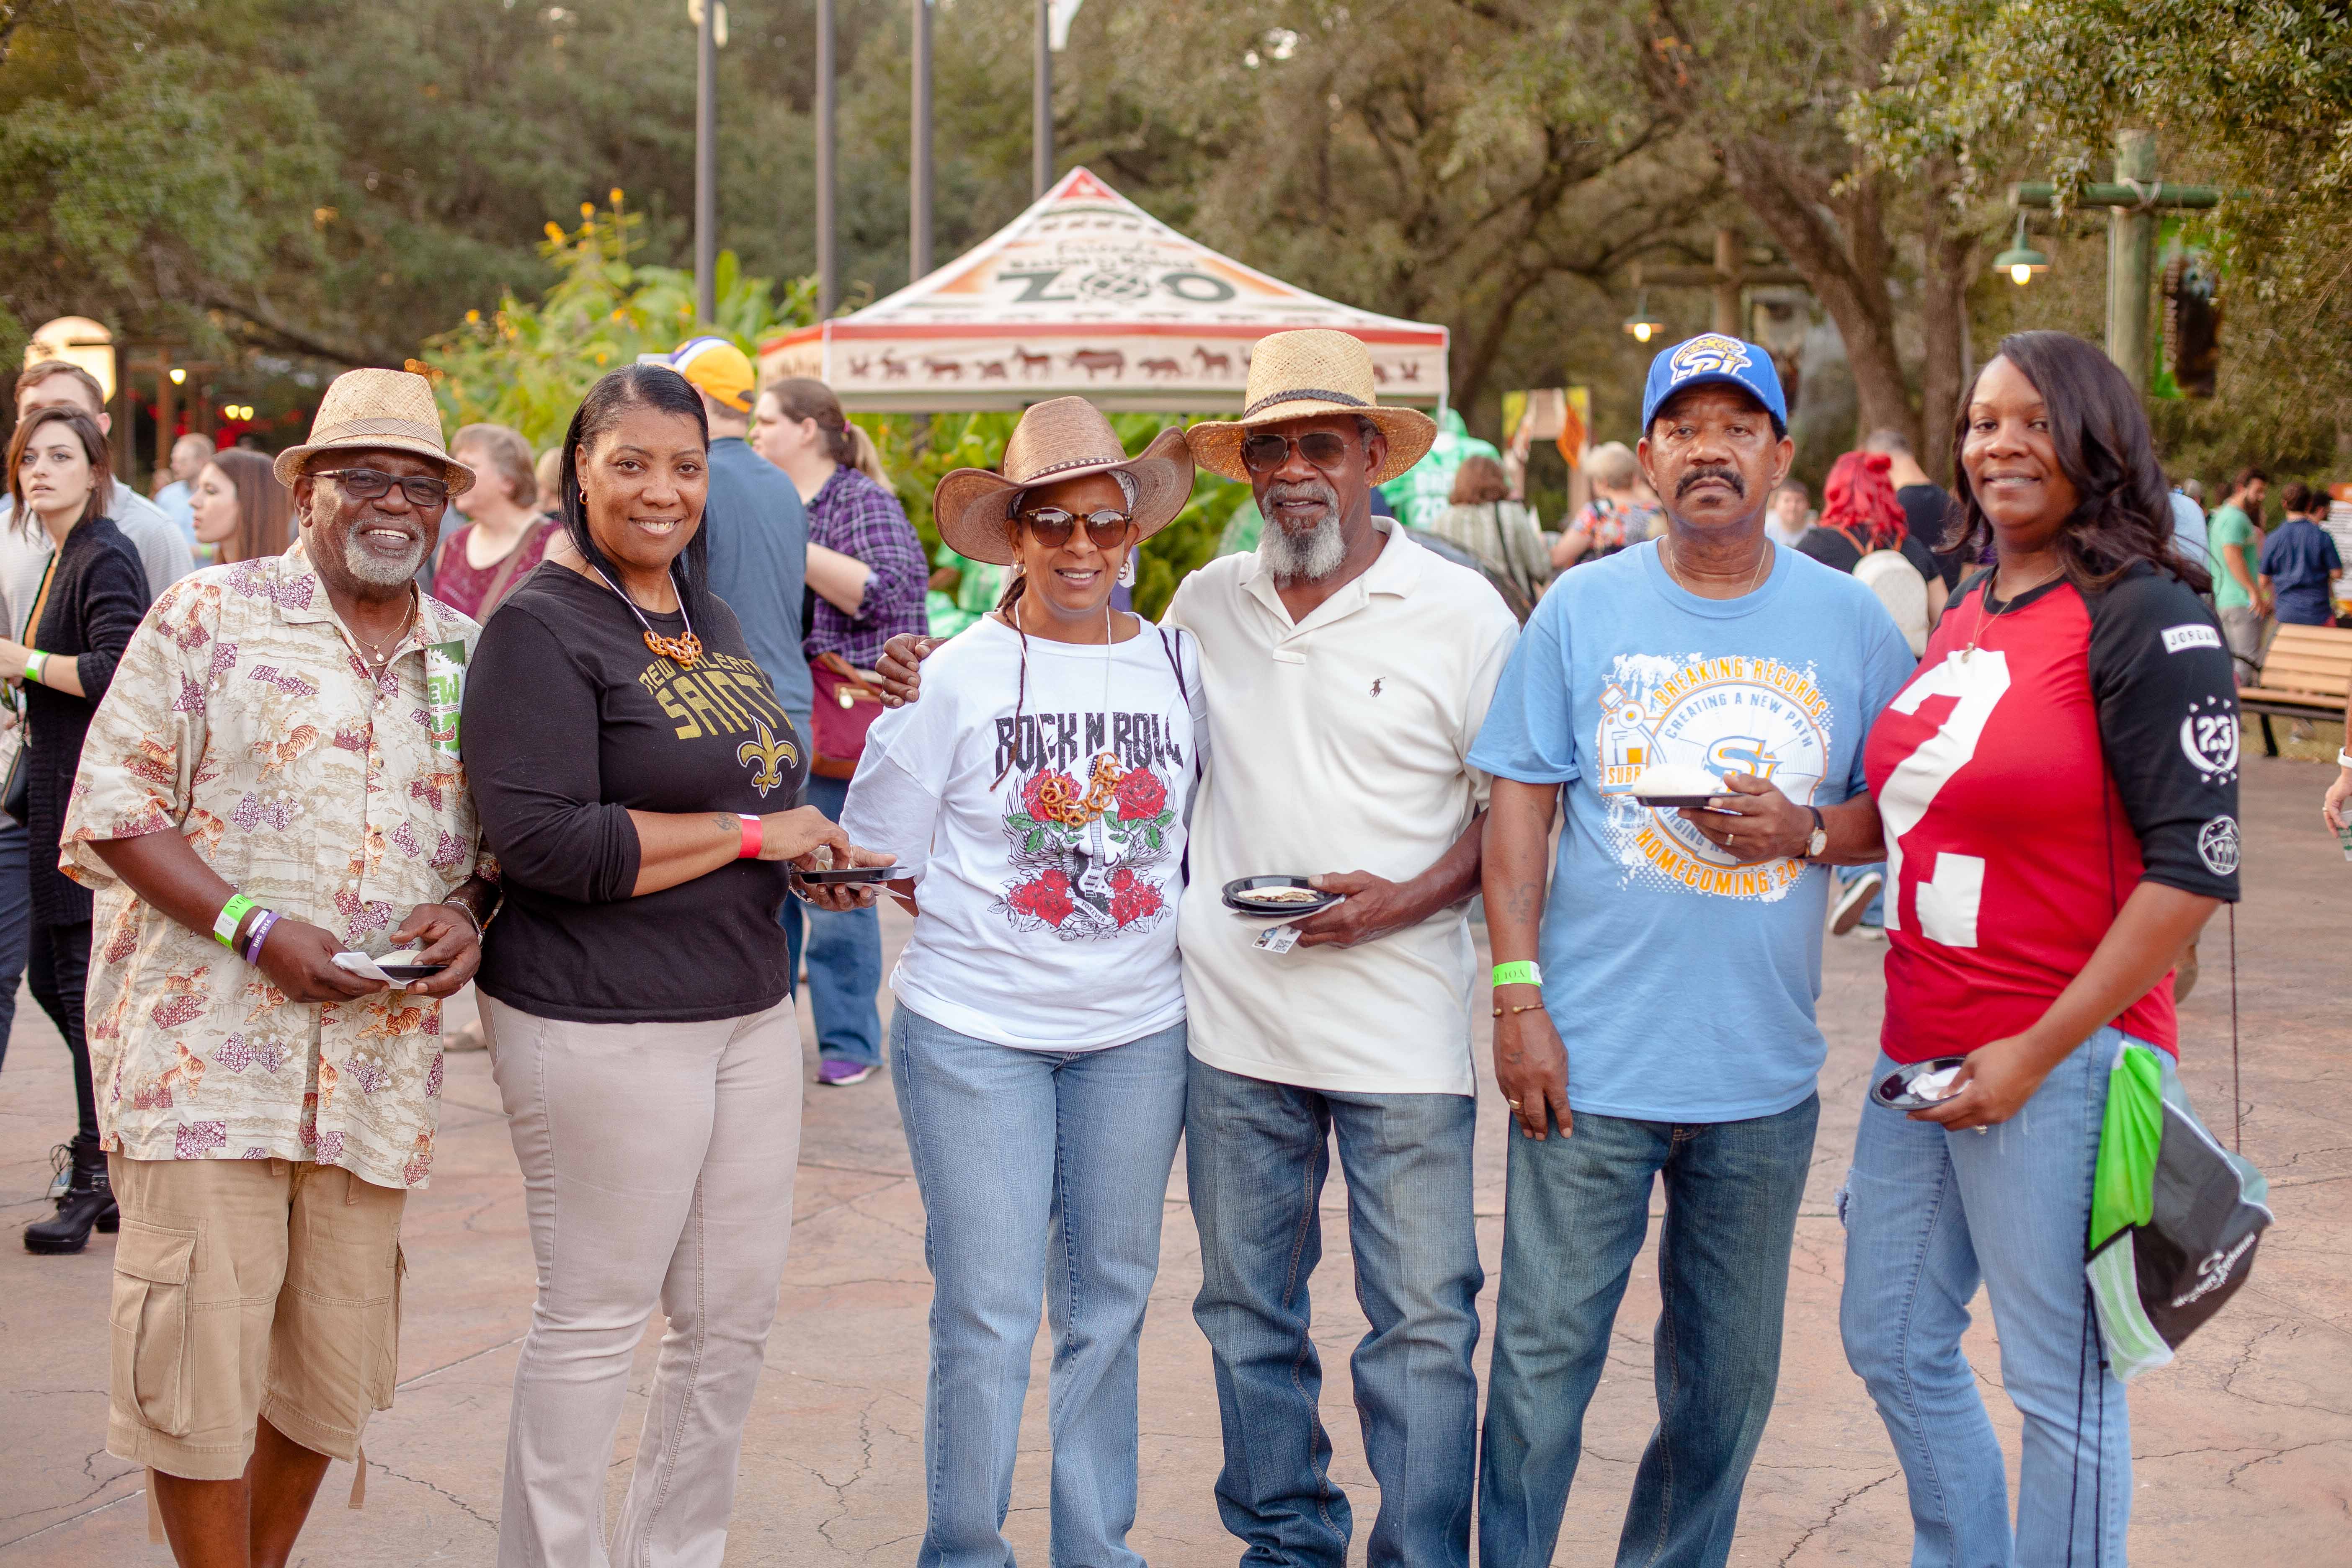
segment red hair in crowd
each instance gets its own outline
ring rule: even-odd
[[[1906,517],[1888,476],[1892,461],[1886,453],[1856,451],[1838,457],[1824,485],[1824,500],[1817,525],[1841,532],[1862,552],[1898,547],[1906,531]]]

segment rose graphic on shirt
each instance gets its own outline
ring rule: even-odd
[[[1175,820],[1167,781],[1150,765],[1128,766],[1107,751],[1074,768],[1042,766],[1020,779],[1003,819],[1014,879],[996,905],[1018,931],[1051,931],[1060,940],[1108,939],[1152,928],[1171,913],[1169,889],[1152,875],[1171,858],[1169,837]]]

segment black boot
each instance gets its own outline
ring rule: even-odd
[[[110,1189],[106,1157],[96,1142],[77,1141],[70,1145],[71,1178],[66,1194],[58,1200],[55,1216],[26,1227],[23,1237],[28,1252],[53,1255],[79,1253],[85,1247],[92,1226],[110,1234],[119,1228],[119,1214]]]

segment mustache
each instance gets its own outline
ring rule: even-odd
[[[1699,482],[1710,479],[1718,479],[1729,485],[1736,495],[1744,499],[1746,492],[1744,479],[1736,469],[1727,466],[1706,465],[1689,469],[1677,482],[1675,491],[1677,499],[1685,494]]]
[[[1267,486],[1265,500],[1268,506],[1294,500],[1317,501],[1330,509],[1337,509],[1338,498],[1335,488],[1324,481],[1310,480],[1297,482],[1276,482]]]

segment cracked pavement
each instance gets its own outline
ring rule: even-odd
[[[2236,914],[2244,1149],[2273,1178],[2276,1215],[2251,1282],[2170,1366],[2134,1384],[2135,1558],[2147,1564],[2229,1561],[2260,1541],[2260,1559],[2321,1566],[2352,1562],[2352,1068],[2337,947],[2352,873],[2315,819],[2323,769],[2250,755],[2243,782],[2247,900]],[[920,1211],[887,1082],[880,1078],[847,1090],[809,1089],[793,1215],[793,1248],[743,1450],[730,1564],[911,1563],[922,1527],[921,1443],[928,1291]],[[367,1509],[348,1512],[349,1468],[332,1468],[294,1563],[358,1568],[492,1562],[511,1372],[530,1305],[532,1269],[519,1181],[484,1055],[452,1056],[434,1184],[412,1199],[404,1239],[410,1260],[398,1401],[369,1427]],[[1830,941],[1821,1012],[1831,1043],[1821,1129],[1792,1260],[1781,1393],[1748,1483],[1733,1563],[1795,1567],[1906,1562],[1910,1539],[1903,1487],[1885,1433],[1838,1347],[1836,1316],[1843,1239],[1830,1199],[1844,1171],[1879,1020],[1881,946]],[[168,1563],[147,1542],[142,1475],[103,1453],[110,1237],[74,1258],[35,1258],[0,1237],[0,1568]],[[1142,1361],[1142,1503],[1131,1544],[1162,1568],[1232,1564],[1240,1552],[1219,1524],[1210,1489],[1221,1458],[1208,1359],[1188,1309],[1200,1271],[1179,1156]],[[1555,1561],[1607,1562],[1651,1423],[1650,1339],[1658,1300],[1652,1253],[1638,1263],[1586,1430],[1587,1454]],[[63,1047],[28,996],[21,996],[0,1093],[0,1215],[12,1230],[44,1214],[48,1147],[71,1122]],[[1358,1563],[1375,1502],[1350,1405],[1346,1352],[1363,1327],[1347,1282],[1345,1196],[1336,1167],[1323,1201],[1327,1251],[1316,1295],[1336,1478],[1355,1499]],[[2231,1135],[2229,922],[2219,917],[2203,942],[2201,984],[2184,1007],[2184,1080],[2216,1133]],[[1026,1563],[1047,1562],[1046,1345],[1040,1336],[1006,1531]],[[1504,1116],[1489,1083],[1481,1103],[1476,1210],[1490,1321],[1501,1235]],[[2018,1421],[2002,1396],[1995,1332],[1981,1301],[1968,1348],[2014,1468]],[[616,1440],[609,1506],[617,1512],[659,1336],[646,1334]]]

